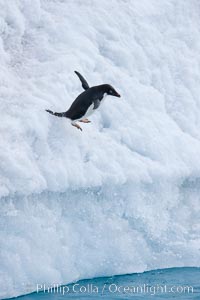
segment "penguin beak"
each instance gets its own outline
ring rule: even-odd
[[[117,97],[121,97],[121,95],[120,94],[116,92],[115,96]]]

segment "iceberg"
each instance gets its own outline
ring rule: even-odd
[[[200,57],[200,25],[198,1],[154,0],[83,1],[45,0],[0,0],[0,116],[0,299],[21,295],[36,290],[36,284],[69,283],[79,279],[130,273],[170,267],[200,266],[200,226],[199,222],[200,204],[199,198],[200,186],[200,75],[199,71]],[[73,70],[79,70],[91,85],[106,83],[112,84],[122,94],[121,98],[108,97],[96,114],[91,117],[92,124],[82,124],[83,132],[77,130],[66,120],[50,116],[45,109],[64,112],[83,89]]]

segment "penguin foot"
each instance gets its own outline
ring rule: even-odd
[[[91,121],[87,119],[83,119],[81,120],[80,121],[80,122],[87,123],[91,123]]]
[[[72,126],[76,127],[76,128],[81,130],[82,132],[82,128],[76,123],[71,123]]]

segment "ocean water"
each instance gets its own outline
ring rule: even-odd
[[[19,300],[42,300],[49,299],[47,300],[82,299],[116,299],[133,299],[131,298],[140,299],[187,299],[200,299],[200,268],[186,267],[188,268],[175,268],[156,270],[142,273],[138,273],[127,275],[123,275],[108,277],[103,277],[86,280],[82,280],[69,285],[59,286],[56,283],[51,286],[40,284],[37,285],[38,292],[16,298]]]

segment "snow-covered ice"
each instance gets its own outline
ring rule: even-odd
[[[199,223],[200,203],[200,20],[200,5],[198,0],[183,1],[179,0],[101,0],[0,0],[0,198],[0,298],[19,295],[36,289],[36,283],[66,283],[82,278],[115,274],[122,274],[173,266],[200,266],[200,227]],[[54,117],[46,113],[45,109],[56,111],[65,111],[83,88],[73,70],[79,70],[91,85],[111,83],[122,96],[121,98],[108,97],[97,113],[91,117],[92,124],[82,124],[83,132],[77,131],[67,120]]]

